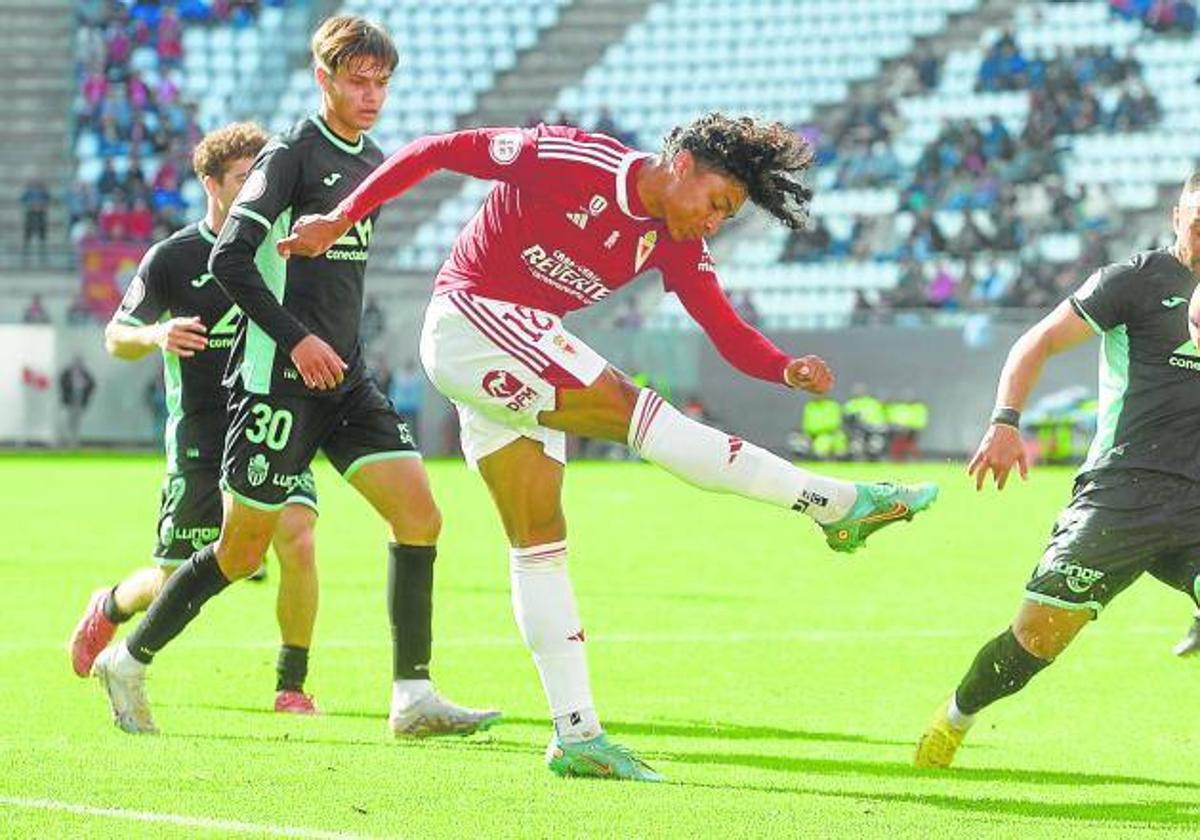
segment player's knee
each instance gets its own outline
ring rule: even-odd
[[[395,541],[402,544],[429,545],[436,544],[442,527],[442,514],[431,498],[419,505],[410,505],[408,509],[391,518],[390,525]]]
[[[1012,629],[1017,640],[1026,651],[1042,660],[1052,661],[1066,649],[1090,616],[1086,613],[1053,608],[1042,608],[1032,612],[1023,610],[1014,623]]]
[[[299,527],[294,529],[281,532],[276,535],[274,545],[281,565],[301,571],[311,570],[315,565],[315,539],[313,531],[310,527]]]

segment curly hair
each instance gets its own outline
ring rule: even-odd
[[[209,176],[219,181],[225,176],[229,166],[233,161],[243,158],[255,158],[266,144],[268,140],[267,134],[257,124],[250,122],[243,122],[228,125],[207,134],[195,147],[192,158],[193,167],[198,178]]]
[[[745,185],[750,199],[790,228],[796,229],[805,227],[813,191],[802,182],[802,175],[814,161],[813,151],[806,140],[780,122],[767,123],[748,116],[734,118],[713,111],[684,127],[676,127],[665,137],[663,155],[667,160],[682,150],[687,150],[705,166],[733,177]]]

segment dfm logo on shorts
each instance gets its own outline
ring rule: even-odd
[[[532,387],[528,386],[509,371],[499,370],[492,370],[485,374],[482,381],[482,386],[485,392],[493,397],[505,400],[506,407],[513,411],[518,412],[531,405],[538,395]]]
[[[1043,575],[1051,573],[1056,573],[1062,575],[1068,588],[1076,594],[1082,594],[1090,590],[1093,585],[1104,577],[1106,573],[1060,559],[1049,559],[1040,565],[1039,573]]]

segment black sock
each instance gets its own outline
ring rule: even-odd
[[[161,592],[151,605],[142,621],[128,636],[126,644],[133,658],[148,665],[157,653],[183,630],[199,612],[204,603],[227,587],[230,582],[222,573],[217,563],[214,545],[210,544],[196,553],[171,576]]]
[[[997,700],[1015,693],[1024,687],[1034,675],[1049,665],[1050,661],[1039,658],[1024,649],[1009,628],[981,648],[967,673],[956,690],[955,696],[958,709],[966,714],[974,714]]]
[[[115,586],[108,591],[102,606],[102,612],[107,620],[115,624],[120,624],[126,622],[131,618],[131,614],[126,614],[121,612],[115,601],[115,592],[117,587]]]
[[[276,690],[302,692],[307,674],[309,649],[285,644],[280,647],[277,663],[277,681]]]
[[[437,547],[389,544],[389,573],[388,606],[393,638],[393,679],[430,679],[433,567]]]

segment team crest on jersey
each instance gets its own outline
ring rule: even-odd
[[[567,339],[565,335],[558,333],[553,336],[552,343],[568,355],[577,355],[577,350],[573,344]]]
[[[497,164],[504,165],[511,164],[519,154],[522,142],[522,136],[520,132],[505,132],[493,136],[489,143],[489,153],[491,157]]]
[[[607,199],[598,194],[594,194],[591,199],[588,206],[588,212],[591,216],[596,217],[606,209],[608,205]]]
[[[240,190],[235,200],[235,204],[243,204],[252,202],[261,197],[265,192],[267,184],[265,173],[262,169],[256,169],[250,173]]]
[[[638,241],[635,259],[635,272],[640,271],[652,252],[657,242],[657,232],[652,230],[643,234]]]
[[[614,230],[604,242],[604,248],[610,250],[615,246],[620,237],[620,231]]]
[[[248,464],[247,471],[247,479],[252,487],[257,487],[262,485],[266,480],[268,476],[270,466],[266,457],[261,453],[256,453],[251,459]]]

